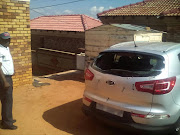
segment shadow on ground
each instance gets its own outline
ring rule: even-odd
[[[62,72],[54,74],[43,76],[40,78],[47,78],[52,79],[57,81],[72,80],[82,82],[84,82],[84,72],[80,70],[69,70],[71,71],[63,72]]]
[[[45,112],[44,111],[43,117],[45,121],[52,125],[56,128],[63,131],[67,132],[74,135],[110,135],[131,135],[129,134],[135,135],[139,135],[135,133],[126,132],[129,130],[127,128],[126,131],[122,129],[119,129],[111,127],[95,119],[91,118],[88,117],[83,114],[81,110],[82,103],[82,99],[79,99],[65,104],[49,110]]]

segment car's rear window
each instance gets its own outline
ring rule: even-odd
[[[101,72],[117,75],[125,77],[142,77],[155,76],[160,74],[165,66],[164,62],[164,58],[162,56],[151,54],[146,54],[138,52],[108,52],[104,53],[101,53],[95,60],[92,64],[92,67],[95,69],[100,71]]]

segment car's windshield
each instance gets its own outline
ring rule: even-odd
[[[106,53],[101,53],[96,59],[91,66],[102,72],[108,73],[126,77],[141,76],[139,77],[155,76],[161,73],[163,68],[165,67],[164,60],[165,59],[161,56],[152,54],[147,54],[136,52],[110,52]]]

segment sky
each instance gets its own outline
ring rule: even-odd
[[[56,15],[60,15],[79,14],[84,14],[94,18],[97,18],[97,13],[103,12],[103,11],[119,7],[127,5],[132,4],[139,2],[141,2],[144,0],[30,0],[30,19],[33,19],[40,16]],[[46,7],[47,6],[49,7]],[[43,8],[44,7],[46,8]]]

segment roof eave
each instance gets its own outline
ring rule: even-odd
[[[120,17],[133,16],[144,16],[155,17],[159,16],[157,17],[177,17],[178,16],[179,18],[180,15],[164,15],[161,14],[157,15],[104,15],[98,16],[98,18],[103,17]]]
[[[30,30],[43,31],[53,31],[66,32],[82,32],[82,33],[86,31],[74,31],[62,30],[52,30],[40,29],[32,29]]]

